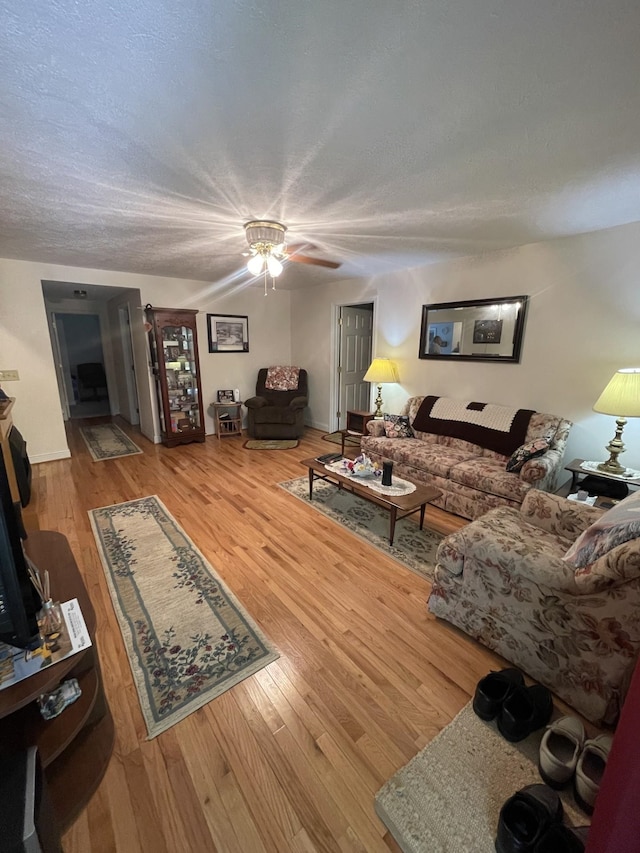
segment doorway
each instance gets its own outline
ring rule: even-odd
[[[72,419],[109,415],[111,411],[107,381],[99,315],[90,313],[75,313],[53,312],[52,321],[60,357],[60,376],[68,409],[68,417]]]
[[[338,306],[337,354],[336,365],[336,392],[337,406],[335,424],[335,429],[345,428],[347,411],[370,411],[370,383],[364,381],[364,376],[372,360],[373,336],[374,302]]]

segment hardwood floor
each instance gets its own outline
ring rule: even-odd
[[[278,488],[278,482],[307,474],[299,460],[332,449],[318,431],[308,429],[297,450],[248,452],[237,437],[169,449],[152,445],[123,422],[118,422],[144,450],[144,454],[94,464],[73,422],[68,429],[73,458],[34,466],[34,509],[39,527],[65,533],[83,573],[98,616],[98,644],[107,697],[116,723],[116,747],[104,780],[88,807],[64,836],[65,853],[177,853],[238,853],[385,852],[400,850],[374,812],[374,796],[379,787],[442,729],[469,699],[479,678],[504,662],[450,626],[435,619],[425,610],[429,583]],[[280,651],[281,657],[153,740],[148,742],[129,666],[89,524],[87,510],[156,493]],[[426,524],[444,533],[460,528],[464,521],[429,507]]]

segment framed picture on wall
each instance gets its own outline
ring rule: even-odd
[[[476,320],[474,324],[473,335],[473,343],[484,344],[492,343],[498,345],[501,341],[503,320],[488,319],[486,320]]]
[[[207,314],[208,341],[210,353],[239,352],[249,352],[248,323],[248,316],[240,315],[229,315]]]

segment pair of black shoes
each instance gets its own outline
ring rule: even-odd
[[[488,674],[478,683],[473,700],[473,709],[477,716],[486,721],[496,719],[498,730],[505,739],[511,742],[521,741],[534,731],[547,725],[553,713],[553,704],[551,692],[541,685],[525,686],[523,674],[519,670],[510,668]]]
[[[557,793],[543,784],[528,785],[516,793],[506,801],[500,812],[495,847],[497,853],[584,853],[588,831],[588,827],[574,827],[563,824],[563,809],[561,801]]]

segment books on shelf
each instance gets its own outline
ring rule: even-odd
[[[0,642],[0,691],[89,647],[92,643],[77,599],[72,599],[61,604],[62,624],[59,631],[44,638],[40,647],[32,651],[17,648]]]

